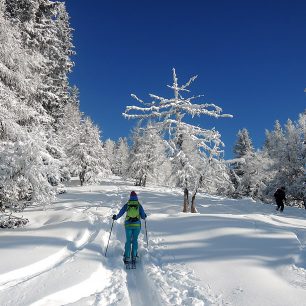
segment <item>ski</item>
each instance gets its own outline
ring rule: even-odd
[[[133,260],[124,260],[125,267],[127,270],[132,269],[136,269],[136,259],[131,259]]]
[[[134,257],[131,262],[131,269],[136,269],[136,260]]]
[[[125,266],[126,270],[136,269],[136,264],[131,262],[130,263],[126,263]]]

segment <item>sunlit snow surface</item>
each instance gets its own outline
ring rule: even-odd
[[[148,306],[169,305],[200,306],[204,305],[263,306],[306,306],[306,210],[286,208],[283,214],[275,214],[275,206],[256,203],[249,199],[234,200],[200,194],[197,198],[198,214],[182,214],[182,194],[180,190],[161,187],[136,187],[131,183],[114,177],[97,186],[80,187],[75,180],[67,188],[67,193],[59,196],[57,202],[44,210],[37,207],[31,207],[21,214],[31,221],[26,228],[12,230],[4,229],[0,231],[1,260],[0,265],[0,305],[42,305],[119,305]],[[122,218],[115,222],[106,258],[104,254],[112,222],[111,216],[126,202],[131,190],[135,190],[148,215],[147,223],[149,246],[146,241],[144,225],[139,239],[141,259],[136,270],[125,270],[122,258],[125,237]]]

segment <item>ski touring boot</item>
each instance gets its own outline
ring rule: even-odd
[[[123,257],[123,261],[125,265],[126,269],[131,269],[131,263],[132,263],[130,258],[128,257]]]

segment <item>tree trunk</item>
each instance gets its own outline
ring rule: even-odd
[[[195,191],[195,193],[192,197],[191,204],[191,213],[197,213],[198,212],[195,206],[195,199],[197,191],[196,193]]]
[[[142,184],[142,186],[145,187],[146,183],[147,176],[145,174]]]
[[[184,201],[183,212],[188,212],[189,210],[189,192],[187,188],[185,188],[184,191]]]
[[[195,206],[195,198],[199,187],[201,186],[203,178],[201,174],[201,176],[199,178],[197,185],[195,188],[194,194],[192,195],[191,206],[191,213],[196,213],[198,212]]]
[[[81,186],[83,186],[85,179],[85,171],[83,171],[79,173],[79,177]]]

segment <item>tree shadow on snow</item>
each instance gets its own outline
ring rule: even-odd
[[[293,263],[295,254],[299,254],[299,242],[291,234],[293,229],[279,228],[263,222],[239,218],[231,218],[199,215],[193,216],[183,215],[182,219],[175,216],[160,220],[154,220],[148,221],[149,227],[154,235],[165,239],[160,244],[165,247],[160,249],[161,255],[167,263],[181,263],[199,261],[242,260],[258,260],[262,265],[275,266],[279,266],[284,264]]]

